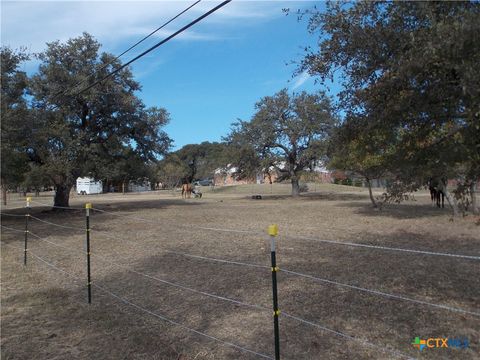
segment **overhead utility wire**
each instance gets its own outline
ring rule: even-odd
[[[183,27],[179,30],[140,54],[117,69],[111,72],[87,87],[77,93],[76,95],[79,95],[88,90],[108,78],[117,73],[135,61],[167,42],[181,33],[207,17],[227,4],[233,0],[226,0],[212,9],[207,12],[191,22]]]
[[[150,37],[168,25],[176,19],[182,15],[196,5],[202,1],[199,0],[194,3],[186,8],[182,11],[166,22],[134,44],[117,56],[112,60],[103,65],[100,69],[95,72],[99,73],[100,72],[124,55],[130,51]],[[90,74],[87,78],[81,81],[74,85],[74,88],[83,84],[96,73],[95,73]],[[54,98],[60,95],[63,95],[69,90],[67,89],[54,95]]]

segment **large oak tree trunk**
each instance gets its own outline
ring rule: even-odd
[[[59,207],[69,207],[69,198],[70,192],[73,186],[65,184],[55,185],[55,187],[54,206]]]

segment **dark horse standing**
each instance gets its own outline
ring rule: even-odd
[[[442,179],[436,179],[430,178],[428,182],[428,185],[431,197],[432,204],[434,207],[436,203],[438,208],[444,208],[445,190],[446,186],[446,182]]]

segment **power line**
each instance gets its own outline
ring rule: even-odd
[[[103,65],[100,69],[95,72],[99,73],[114,62],[124,55],[129,52],[137,46],[156,33],[168,25],[196,5],[202,1],[199,0],[194,3],[186,8],[182,11],[150,33],[141,39],[110,61]],[[90,74],[87,78],[75,84],[73,88],[76,88],[84,83],[96,73]],[[54,98],[60,95],[64,95],[69,89],[67,89],[54,95]]]
[[[111,72],[102,78],[96,81],[92,84],[77,93],[76,95],[79,95],[86,91],[90,89],[101,82],[117,73],[135,61],[167,42],[189,28],[210,15],[233,0],[226,0],[212,9],[207,12],[183,27],[179,30],[140,54],[117,69]]]

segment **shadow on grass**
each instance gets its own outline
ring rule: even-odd
[[[302,193],[296,199],[289,194],[285,195],[261,195],[263,199],[259,200],[253,199],[252,198],[252,196],[246,196],[241,199],[251,199],[252,201],[271,200],[281,200],[314,201],[353,201],[364,200],[368,199],[368,194],[346,193],[330,192],[326,193],[320,192]]]
[[[85,220],[86,222],[85,210],[74,207],[60,211],[44,206],[36,206],[31,209],[30,213],[32,216],[29,221],[29,231],[33,234],[29,236],[29,241],[35,241],[35,237],[39,236],[43,238],[54,236],[60,238],[68,238],[75,235],[85,235]],[[94,208],[91,212],[90,221],[91,226],[95,227],[99,230],[104,219],[109,218],[122,218],[119,216],[124,216],[127,220],[129,216],[135,217],[134,212],[144,210],[158,210],[165,209],[172,206],[197,206],[203,204],[195,199],[186,200],[178,199],[153,199],[131,202],[125,201],[117,202],[110,204],[93,204]],[[2,241],[8,243],[23,240],[24,236],[26,209],[9,209],[1,212],[18,216],[13,216],[1,215],[1,222],[6,228],[1,227]],[[96,211],[95,208],[97,208],[104,211]],[[13,231],[7,228],[15,229],[17,231]]]
[[[444,217],[454,215],[449,206],[442,208],[432,207],[431,205],[421,204],[413,202],[397,204],[384,204],[381,210],[373,208],[371,202],[359,203],[361,202],[346,202],[338,205],[338,206],[355,208],[354,212],[357,214],[370,217],[388,217],[398,219],[412,219],[426,217]],[[368,199],[368,195],[367,197],[363,199]]]

